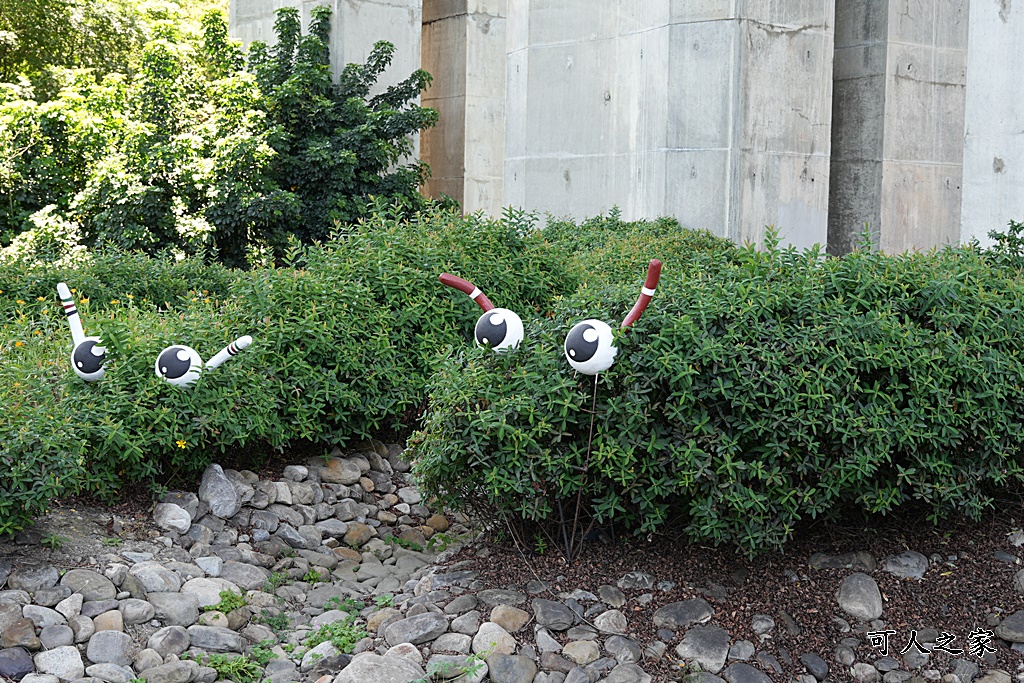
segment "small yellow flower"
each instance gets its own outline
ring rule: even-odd
[[[81,304],[85,304],[89,303],[89,298],[82,298],[80,301]]]
[[[204,301],[206,303],[210,303],[210,299],[209,298],[205,298]]]
[[[113,305],[119,304],[121,302],[117,299],[114,299],[109,302]]]
[[[191,299],[192,302],[196,302],[197,300],[198,299],[194,297],[192,298]]]
[[[18,299],[16,301],[17,304],[22,305],[26,302],[22,301],[24,300]]]
[[[16,341],[15,343],[15,347],[20,347],[24,346],[24,342],[20,341]]]
[[[72,288],[70,289],[71,293],[76,293],[77,291],[77,289],[76,288]]]
[[[133,298],[134,298],[132,294],[128,294],[127,297],[129,300],[133,300]]]
[[[46,301],[46,298],[42,296],[38,296],[40,297],[37,297],[37,301],[43,302],[41,301]]]
[[[34,330],[33,334],[37,336],[42,334],[41,330],[37,330],[39,329],[35,330]]]
[[[177,442],[176,440],[176,445],[181,449],[185,449],[187,444],[186,441],[182,440],[178,440]]]

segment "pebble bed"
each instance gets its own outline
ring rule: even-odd
[[[811,568],[845,570],[834,599],[834,625],[846,637],[827,651],[793,651],[767,647],[775,633],[793,628],[785,614],[755,614],[741,639],[723,627],[713,595],[669,601],[673,587],[647,571],[627,571],[593,590],[567,589],[539,577],[498,587],[485,581],[488,547],[476,545],[470,561],[456,544],[472,544],[468,518],[429,508],[410,478],[401,447],[372,441],[359,450],[284,468],[280,480],[262,480],[252,472],[208,467],[198,491],[166,493],[152,511],[157,533],[150,552],[123,550],[97,557],[94,565],[61,572],[54,566],[0,561],[0,678],[27,683],[209,683],[223,679],[211,662],[265,660],[254,680],[275,683],[388,683],[453,680],[477,683],[645,683],[663,680],[741,683],[856,681],[860,683],[1007,683],[1024,680],[1024,663],[1012,673],[995,665],[1019,659],[1024,649],[1024,609],[990,620],[986,649],[940,660],[930,654],[944,635],[933,628],[916,633],[922,648],[879,656],[876,634],[887,631],[883,598],[874,574],[881,571],[908,581],[919,580],[937,559],[909,550],[878,561],[866,551],[810,557]],[[309,646],[311,635],[343,623],[363,632],[344,653],[329,641]],[[1024,592],[1024,569],[1013,578],[1018,593]],[[1010,544],[1024,545],[1024,533]]]

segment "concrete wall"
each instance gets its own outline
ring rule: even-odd
[[[830,206],[828,240],[830,253],[847,253],[867,223],[881,249],[891,253],[957,241],[960,234],[960,216],[968,26],[968,0],[865,0],[861,2],[837,2]]]
[[[433,77],[433,83],[423,96],[423,104],[439,111],[439,123],[422,134],[422,158],[431,166],[432,176],[423,190],[429,195],[436,196],[444,193],[460,201],[466,213],[482,210],[490,215],[500,215],[502,208],[505,120],[505,59],[506,43],[505,24],[506,0],[424,0],[422,42],[423,66]]]
[[[800,245],[826,242],[834,13],[833,0],[708,0],[700,3],[677,0],[621,0],[605,11],[596,11],[590,0],[508,0],[508,35],[505,203],[575,217],[591,216],[618,205],[626,219],[673,214],[686,226],[707,228],[738,241],[762,241],[765,224],[777,225],[785,242]]]
[[[331,24],[331,65],[333,73],[339,74],[346,64],[365,61],[376,41],[387,40],[396,46],[394,59],[377,84],[376,92],[403,80],[420,67],[421,13],[421,0],[268,0],[231,0],[229,11],[229,36],[248,44],[258,39],[272,45],[277,40],[273,28],[276,10],[283,7],[296,7],[300,9],[303,31],[307,30],[311,8],[324,3],[333,9]]]
[[[1010,220],[1024,221],[1024,80],[1021,75],[1021,56],[1024,52],[1024,3],[1007,0],[988,0],[972,3],[969,34],[965,149],[961,239],[965,241],[975,238],[984,243],[990,243],[987,233],[991,230],[1004,230]]]

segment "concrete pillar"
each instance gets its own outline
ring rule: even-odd
[[[505,203],[577,218],[606,212],[617,204],[626,219],[672,215],[687,227],[705,228],[738,241],[762,242],[765,225],[777,225],[784,242],[803,246],[826,241],[834,11],[833,0],[710,0],[692,3],[675,0],[627,0],[596,4],[591,0],[509,0],[506,131]]]
[[[1004,231],[1010,220],[1024,221],[1024,81],[1021,76],[1020,55],[1024,54],[1024,7],[1021,2],[1013,3],[1009,0],[992,0],[972,3],[969,32],[966,107],[966,129],[964,153],[964,178],[961,240],[966,241],[975,238],[986,244],[991,242],[987,235],[990,230]]]
[[[229,36],[247,45],[257,39],[271,45],[277,41],[273,28],[276,10],[283,7],[299,7],[304,33],[308,27],[311,8],[324,3],[332,8],[330,53],[332,73],[338,75],[348,63],[364,63],[376,41],[386,40],[394,44],[396,48],[391,66],[382,75],[373,93],[377,93],[403,80],[420,67],[421,59],[420,48],[422,15],[421,0],[229,0]]]
[[[830,254],[848,253],[867,224],[881,250],[892,253],[953,242],[959,240],[967,50],[968,0],[868,0],[849,2],[836,0],[835,63],[828,241]]]
[[[422,158],[431,166],[432,176],[424,188],[427,194],[435,197],[443,193],[458,200],[467,214],[480,210],[495,216],[501,214],[505,131],[505,24],[506,0],[424,0],[422,39],[423,68],[433,75],[433,83],[423,96],[423,105],[439,110],[439,123],[422,134]]]

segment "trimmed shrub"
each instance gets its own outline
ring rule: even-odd
[[[72,271],[6,262],[0,270],[0,398],[0,534],[20,528],[55,497],[82,489],[112,496],[127,483],[199,471],[226,450],[255,463],[259,453],[303,440],[337,445],[390,428],[407,429],[424,401],[426,380],[449,348],[466,346],[480,311],[469,299],[439,284],[437,276],[448,269],[475,280],[496,300],[524,310],[547,311],[556,295],[573,290],[575,281],[563,272],[563,258],[534,231],[530,219],[516,213],[496,222],[435,209],[403,221],[384,209],[354,232],[324,246],[296,248],[290,255],[293,267],[234,271],[192,259],[170,262],[137,255],[101,255]],[[170,386],[154,375],[154,361],[162,349],[173,344],[191,345],[205,361],[242,333],[254,336],[254,345],[186,391]],[[69,369],[70,335],[54,286],[62,280],[75,287],[86,334],[100,336],[107,349],[106,375],[100,383],[83,383]]]
[[[674,523],[696,541],[733,544],[745,554],[783,546],[800,520],[839,514],[851,505],[869,513],[888,513],[913,500],[929,505],[934,521],[956,512],[977,518],[1000,488],[1022,481],[1021,441],[1024,418],[1024,286],[1016,269],[999,268],[991,254],[968,247],[894,257],[866,251],[827,261],[819,251],[729,249],[710,241],[704,251],[667,248],[668,237],[650,237],[640,258],[629,239],[603,250],[596,241],[577,253],[575,267],[602,282],[601,270],[617,272],[614,284],[586,287],[558,302],[552,318],[524,318],[528,337],[517,352],[501,356],[466,347],[441,365],[431,384],[431,403],[422,431],[414,435],[415,469],[428,490],[452,506],[476,506],[530,527],[570,551],[579,495],[583,528],[591,521],[647,533]],[[619,322],[635,299],[647,258],[664,260],[663,278],[652,306],[632,330],[617,333],[618,361],[597,380],[592,442],[590,438],[593,379],[575,375],[562,356],[563,336],[584,316]],[[632,272],[630,281],[617,271],[616,250]]]

